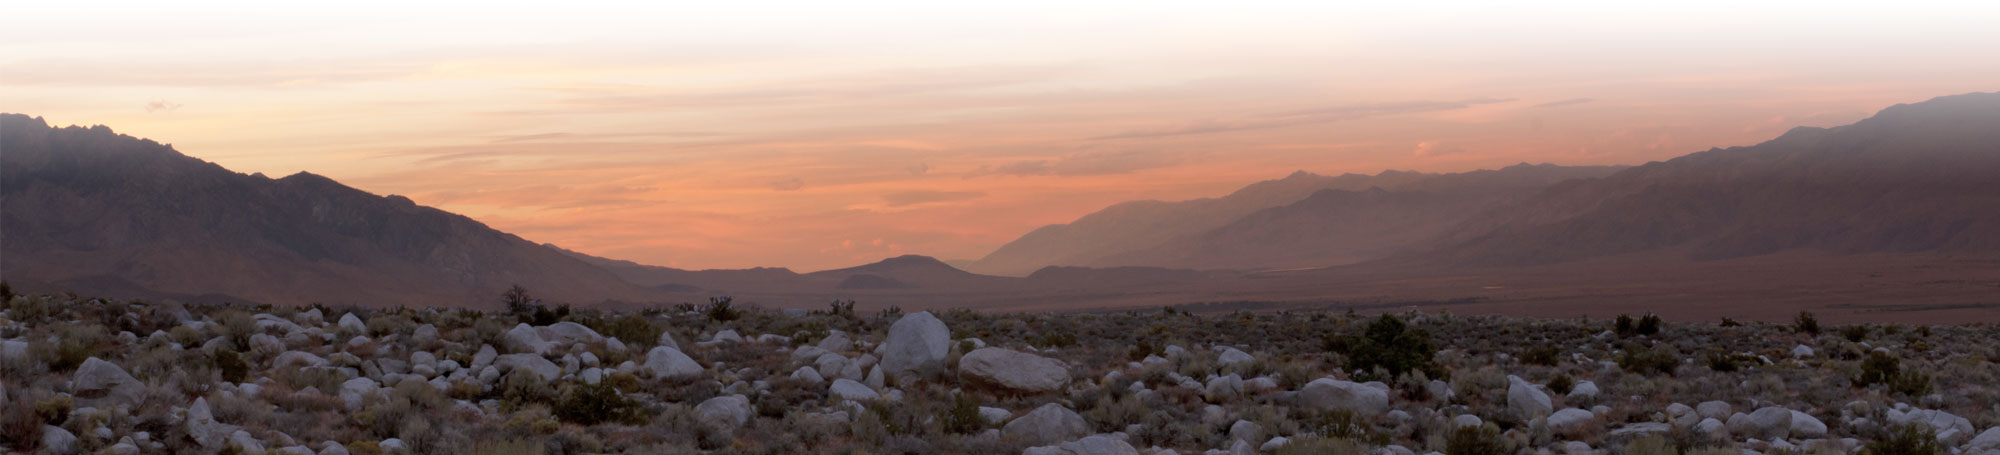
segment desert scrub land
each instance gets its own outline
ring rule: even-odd
[[[1422,313],[1375,315],[1317,312],[1194,314],[1168,309],[1099,314],[855,311],[852,301],[809,312],[745,309],[726,300],[625,313],[543,306],[519,289],[493,311],[191,305],[53,296],[5,296],[0,313],[0,447],[20,453],[433,454],[713,453],[1334,454],[1716,454],[2000,454],[2000,329],[1995,326],[1820,326],[1809,314],[1783,323],[1670,323],[1643,314],[1614,320],[1538,319]]]

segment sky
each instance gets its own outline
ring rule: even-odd
[[[1717,147],[1755,144],[1797,126],[1834,126],[1858,120],[1886,106],[1957,93],[2000,90],[2000,6],[1979,3],[1873,2],[1543,2],[958,2],[452,2],[358,2],[273,2],[53,2],[9,6],[0,19],[0,110],[44,117],[52,124],[103,124],[241,172],[279,177],[307,170],[377,194],[404,196],[530,239],[596,255],[679,268],[787,267],[802,271],[852,266],[906,253],[973,260],[1041,225],[1062,223],[1120,201],[1210,197],[1291,173],[1458,172],[1520,163],[1639,164]]]

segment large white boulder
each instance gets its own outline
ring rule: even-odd
[[[1299,396],[1307,406],[1322,411],[1339,409],[1351,411],[1363,415],[1375,415],[1387,411],[1389,400],[1387,391],[1359,383],[1326,378],[1321,378],[1312,381],[1301,389]]]
[[[145,392],[145,386],[116,364],[94,357],[89,357],[80,365],[72,376],[72,390],[77,396],[85,398],[115,398],[122,403],[135,404]]]
[[[749,399],[741,395],[726,395],[709,399],[696,406],[696,413],[700,423],[708,428],[726,433],[732,433],[737,429],[747,423],[752,416],[752,410]]]
[[[1791,411],[1792,416],[1789,424],[1790,437],[1799,438],[1818,438],[1826,435],[1828,428],[1822,421],[1808,414],[1798,411]]]
[[[62,454],[75,453],[75,445],[77,438],[74,434],[60,427],[45,424],[40,440],[40,447],[46,453]]]
[[[1941,410],[1923,409],[1904,411],[1890,410],[1886,412],[1886,417],[1889,422],[1898,425],[1905,425],[1918,423],[1927,425],[1935,431],[1941,433],[1947,430],[1955,430],[1961,435],[1971,435],[1975,430],[1971,423],[1968,419]]]
[[[1570,401],[1585,402],[1595,399],[1599,395],[1600,391],[1599,387],[1592,381],[1585,380],[1577,382],[1566,396]]]
[[[535,354],[522,353],[498,356],[493,364],[505,371],[512,371],[516,373],[525,372],[530,372],[539,376],[545,381],[554,381],[561,378],[564,369],[542,356]]]
[[[989,347],[975,350],[961,357],[958,365],[960,377],[970,382],[1023,392],[1050,392],[1059,390],[1071,380],[1068,365],[1058,360],[998,347]]]
[[[843,378],[834,380],[829,389],[829,394],[839,399],[851,401],[874,401],[880,399],[880,395],[875,391],[862,383],[849,379]]]
[[[1226,366],[1253,361],[1256,359],[1251,355],[1232,347],[1224,347],[1219,354],[1217,361],[1219,366]]]
[[[538,328],[539,334],[543,340],[558,345],[569,345],[577,343],[594,344],[604,342],[604,336],[586,326],[574,322],[564,321],[544,327]]]
[[[950,349],[950,330],[944,323],[927,311],[905,315],[890,326],[883,348],[881,364],[887,375],[894,376],[908,373],[927,374],[942,372]]]
[[[1546,422],[1548,429],[1557,434],[1564,435],[1573,435],[1586,432],[1596,421],[1596,416],[1589,411],[1576,408],[1567,408],[1555,412],[1547,417]]]
[[[1086,437],[1080,439],[1051,446],[1034,447],[1024,450],[1023,455],[1139,455],[1138,451],[1126,441],[1115,436],[1099,434]]]
[[[1731,426],[1733,435],[1768,440],[1786,438],[1791,432],[1793,412],[1787,408],[1771,406],[1760,408],[1748,414],[1742,420],[1732,419]]]
[[[1966,444],[1965,448],[1972,450],[2000,451],[2000,425],[1989,429],[1979,434]]]
[[[1086,421],[1077,413],[1059,404],[1051,403],[1042,406],[1027,414],[1008,422],[1002,429],[1003,438],[1031,445],[1042,445],[1075,439],[1089,434],[1090,428]]]
[[[1727,402],[1716,400],[1701,402],[1695,408],[1697,413],[1700,417],[1721,420],[1726,419],[1733,414],[1733,407]]]
[[[1507,397],[1507,406],[1512,414],[1523,419],[1531,419],[1548,414],[1553,411],[1552,399],[1538,387],[1516,376],[1510,376]]]
[[[204,398],[198,397],[186,410],[184,421],[189,437],[202,447],[212,450],[222,449],[226,445],[228,436],[239,428],[234,426],[221,423],[215,420],[210,407]]]
[[[353,313],[346,313],[338,320],[337,327],[342,331],[349,332],[355,334],[367,334],[366,324],[358,317]]]
[[[540,331],[525,323],[521,323],[511,329],[504,334],[508,349],[520,352],[528,352],[538,354],[547,354],[555,345],[543,339]]]
[[[703,367],[697,362],[679,350],[668,346],[657,346],[648,352],[643,368],[653,372],[654,377],[679,379],[699,376],[703,371]]]

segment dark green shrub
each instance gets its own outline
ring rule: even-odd
[[[711,298],[710,303],[704,310],[708,318],[713,321],[720,322],[726,322],[735,320],[741,317],[740,312],[733,307],[733,297],[724,296]]]
[[[1629,337],[1636,334],[1636,325],[1633,319],[1629,315],[1621,314],[1615,318],[1613,332],[1620,337]]]
[[[1496,430],[1488,426],[1463,426],[1453,430],[1447,438],[1444,453],[1448,455],[1511,455],[1514,451],[1508,442],[1502,439]]]
[[[953,404],[944,414],[941,419],[944,431],[955,434],[971,434],[979,431],[985,427],[985,422],[979,414],[980,402],[974,395],[963,393],[955,393],[953,399]]]
[[[1551,391],[1558,395],[1567,395],[1575,385],[1574,379],[1565,373],[1557,376],[1549,381],[1546,385]]]
[[[594,385],[581,384],[570,387],[555,401],[552,411],[554,416],[561,420],[586,425],[594,425],[601,422],[612,421],[636,425],[645,423],[648,416],[642,404],[636,400],[624,397],[616,388],[609,384],[601,383]]]
[[[1672,375],[1680,363],[1678,356],[1670,345],[1662,344],[1652,349],[1648,349],[1634,345],[1628,345],[1623,353],[1618,357],[1618,364],[1626,371],[1637,374],[1647,374],[1654,373]]]
[[[1427,331],[1420,329],[1409,329],[1403,321],[1386,313],[1370,324],[1361,336],[1343,335],[1327,341],[1326,346],[1345,349],[1336,351],[1348,357],[1348,369],[1361,371],[1364,376],[1372,376],[1374,370],[1378,368],[1388,371],[1392,377],[1415,371],[1421,371],[1432,377],[1443,376],[1432,358],[1436,350]]]
[[[1552,345],[1545,344],[1537,346],[1526,351],[1521,356],[1521,360],[1525,363],[1539,365],[1552,366],[1558,363],[1561,353],[1560,349]]]
[[[1909,424],[1899,426],[1890,431],[1888,435],[1865,444],[1860,452],[1864,455],[1941,455],[1947,450],[1937,440],[1933,431],[1925,424]]]
[[[1639,335],[1653,335],[1659,333],[1662,329],[1664,325],[1663,321],[1656,315],[1648,313],[1642,317],[1634,329],[1635,333]]]
[[[1842,337],[1852,342],[1860,342],[1864,340],[1868,334],[1869,328],[1864,325],[1850,325],[1842,328],[1841,333]]]
[[[1377,446],[1387,445],[1392,439],[1390,435],[1378,432],[1364,419],[1347,410],[1334,410],[1312,416],[1302,423],[1302,429],[1325,438],[1339,439],[1355,441]]]
[[[649,345],[655,342],[663,329],[653,324],[643,315],[635,313],[607,322],[601,323],[602,328],[594,328],[600,333],[606,336],[616,338],[628,344],[640,344]]]
[[[1813,335],[1817,335],[1822,331],[1815,316],[1811,312],[1802,311],[1795,317],[1794,328],[1798,332]]]
[[[1717,372],[1733,372],[1738,370],[1739,366],[1736,357],[1728,353],[1717,350],[1709,352],[1706,357],[1707,363],[1710,369]]]
[[[1721,318],[1720,327],[1740,327],[1742,324],[1734,319],[1726,317]]]
[[[1861,365],[1861,373],[1851,380],[1856,386],[1865,387],[1875,384],[1882,384],[1886,383],[1900,372],[1900,360],[1893,356],[1880,352],[1871,352]]]
[[[238,353],[230,350],[217,349],[212,359],[212,363],[220,373],[223,380],[234,383],[242,383],[247,378],[249,366]]]

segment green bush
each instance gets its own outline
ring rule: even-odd
[[[1869,332],[1869,328],[1865,325],[1850,325],[1841,329],[1841,335],[1851,342],[1860,342],[1864,340]]]
[[[225,381],[235,383],[243,383],[248,376],[249,366],[236,351],[217,349],[212,358],[212,363]]]
[[[1653,335],[1659,333],[1662,329],[1664,324],[1659,316],[1649,313],[1641,318],[1634,330],[1637,335]]]
[[[576,385],[568,388],[555,402],[552,410],[555,417],[561,420],[586,425],[594,425],[601,422],[613,421],[636,425],[645,423],[648,415],[640,402],[623,396],[618,390],[608,383],[601,382],[595,385]]]
[[[1615,318],[1613,330],[1616,335],[1620,337],[1629,337],[1636,334],[1636,326],[1634,320],[1629,315],[1621,314]]]
[[[1648,374],[1653,373],[1673,375],[1680,363],[1678,355],[1670,345],[1660,344],[1654,348],[1648,349],[1635,345],[1628,345],[1618,359],[1619,366],[1629,372],[1637,374]]]
[[[1575,385],[1574,379],[1566,374],[1561,374],[1550,380],[1546,385],[1551,391],[1558,395],[1567,395]]]
[[[1880,438],[1865,444],[1860,452],[1863,455],[1941,455],[1947,450],[1937,440],[1933,431],[1925,424],[1908,424],[1892,429],[1886,437]]]
[[[980,401],[972,394],[956,393],[953,398],[953,404],[942,416],[943,427],[946,432],[956,434],[969,434],[978,432],[987,425],[979,414]]]
[[[1522,353],[1521,359],[1524,363],[1537,365],[1552,366],[1558,363],[1561,353],[1561,349],[1552,345],[1544,344],[1532,348]]]
[[[654,324],[641,314],[635,313],[624,317],[604,322],[593,328],[604,336],[616,338],[629,345],[649,345],[656,342],[660,334],[665,330]]]
[[[726,322],[735,320],[741,317],[740,312],[733,307],[733,297],[724,296],[711,298],[710,303],[704,310],[708,318],[713,321],[720,322]]]
[[[1427,331],[1420,329],[1411,329],[1399,318],[1385,314],[1369,324],[1361,336],[1341,335],[1329,339],[1325,344],[1348,358],[1347,369],[1361,371],[1363,376],[1372,376],[1374,370],[1378,368],[1388,371],[1392,377],[1415,371],[1423,372],[1432,377],[1443,376],[1432,358],[1436,350]]]
[[[1797,332],[1813,335],[1817,335],[1822,331],[1815,316],[1811,312],[1802,311],[1795,317],[1794,328]]]
[[[1496,430],[1489,425],[1460,427],[1454,430],[1448,435],[1444,452],[1447,455],[1511,455],[1514,451],[1509,441],[1502,439]]]

